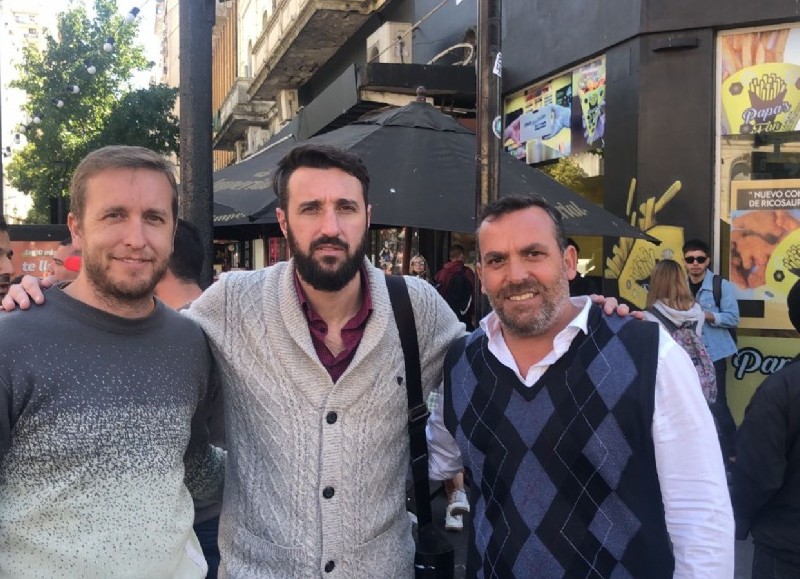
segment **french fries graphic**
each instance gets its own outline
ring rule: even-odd
[[[722,68],[722,77],[723,81],[738,71],[751,66],[768,63],[784,63],[784,54],[789,35],[790,29],[785,28],[752,33],[746,33],[726,35],[721,38]]]
[[[656,225],[656,214],[661,211],[677,194],[681,189],[682,185],[680,181],[675,181],[657,200],[655,196],[649,198],[639,206],[638,213],[633,210],[633,205],[636,187],[636,179],[632,178],[626,208],[632,226],[638,225],[642,231],[646,231]],[[606,267],[604,271],[604,277],[608,279],[618,279],[629,256],[635,240],[629,238],[621,238],[619,243],[612,247],[612,256],[606,259]]]

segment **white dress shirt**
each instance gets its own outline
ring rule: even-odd
[[[665,512],[666,525],[674,549],[676,578],[697,578],[722,579],[733,577],[734,567],[734,521],[718,439],[711,414],[703,397],[697,374],[687,353],[661,328],[659,332],[658,362],[656,374],[654,412],[652,430],[657,471]],[[541,378],[545,371],[568,351],[574,338],[581,332],[586,333],[591,301],[586,297],[575,297],[570,302],[582,310],[554,339],[552,351],[529,369],[526,376],[522,376],[516,363],[504,340],[499,319],[493,311],[479,323],[488,337],[488,350],[504,365],[513,371],[526,386],[531,387]],[[430,477],[435,480],[449,480],[463,469],[459,448],[444,425],[441,402],[434,407],[426,429],[428,441]]]

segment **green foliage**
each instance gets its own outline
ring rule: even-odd
[[[586,172],[576,163],[567,157],[561,157],[558,162],[539,168],[545,173],[558,182],[572,190],[579,193],[584,192],[585,188],[585,180],[588,176]]]
[[[137,23],[126,24],[115,0],[94,0],[95,17],[91,20],[82,4],[76,3],[58,17],[57,40],[50,35],[43,51],[28,47],[19,70],[19,78],[11,86],[26,91],[28,98],[25,111],[29,119],[40,114],[41,124],[28,124],[26,147],[18,151],[7,165],[7,176],[12,186],[33,197],[33,209],[28,218],[28,222],[45,223],[49,221],[50,199],[68,195],[69,181],[78,162],[91,150],[110,144],[141,145],[165,154],[176,153],[178,149],[178,120],[172,113],[177,91],[160,84],[136,91],[132,88],[131,81],[135,73],[148,68],[143,48],[135,43]],[[108,54],[102,47],[108,38],[114,38],[114,50]],[[81,91],[77,94],[67,92],[67,85],[77,85]],[[86,70],[88,62],[97,68],[93,76]],[[65,105],[58,109],[52,99],[60,99]]]

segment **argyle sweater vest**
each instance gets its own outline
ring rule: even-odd
[[[472,481],[470,495],[473,523],[467,561],[467,577],[578,577],[583,578],[632,577],[652,579],[672,577],[674,566],[657,475],[651,431],[658,344],[658,325],[602,315],[598,307],[591,307],[587,336],[580,332],[569,349],[530,389],[488,351],[488,338],[481,329],[458,341],[448,353],[445,370],[444,421],[459,447]]]

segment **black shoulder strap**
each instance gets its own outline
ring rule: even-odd
[[[405,280],[402,276],[390,275],[385,277],[394,315],[400,338],[405,360],[407,393],[409,413],[408,426],[410,445],[411,463],[418,523],[420,528],[432,522],[428,473],[428,458],[425,428],[429,412],[423,397],[418,341],[413,311]]]
[[[653,315],[662,323],[671,336],[678,328],[678,326],[656,308],[655,307],[651,307],[646,310]]]
[[[712,280],[712,290],[714,301],[716,305],[717,309],[721,311],[721,293],[722,279],[720,275],[714,274]]]

